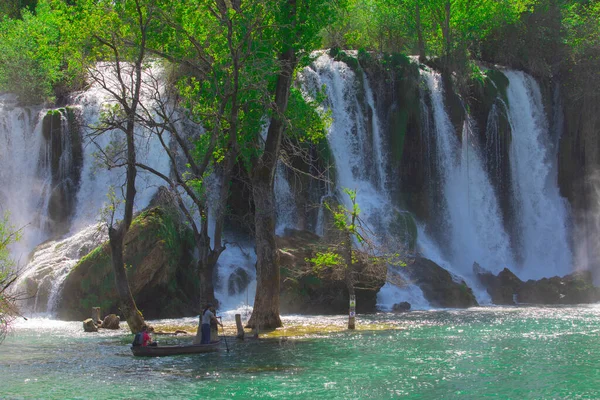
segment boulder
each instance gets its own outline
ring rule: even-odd
[[[280,297],[281,311],[285,313],[301,313],[314,314],[318,313],[335,314],[346,314],[349,309],[349,298],[347,288],[340,270],[331,270],[325,269],[318,272],[314,270],[312,264],[307,260],[313,257],[317,252],[327,250],[327,244],[319,236],[307,231],[291,230],[286,230],[285,236],[277,238],[281,270],[281,293]],[[387,266],[383,263],[368,266],[359,260],[364,259],[359,252],[356,252],[357,261],[355,278],[356,312],[363,313],[376,311],[377,293],[386,281]]]
[[[539,304],[569,304],[590,303],[600,301],[600,288],[594,286],[590,271],[580,271],[561,277],[543,278],[539,280],[530,280],[523,282],[511,271],[506,267],[496,276],[484,270],[475,263],[474,272],[489,293],[494,304],[505,305],[515,304],[515,298],[518,303]]]
[[[401,312],[406,312],[410,311],[411,307],[411,304],[408,302],[399,302],[401,303],[397,303],[392,306],[392,312],[400,313]]]
[[[514,298],[523,283],[514,273],[507,268],[505,268],[496,276],[480,267],[477,263],[474,263],[473,270],[486,289],[491,298],[492,303],[500,305],[514,305],[515,303]]]
[[[570,304],[591,303],[600,301],[600,288],[594,286],[592,282],[592,277],[590,271],[581,271],[561,277],[544,278],[536,281],[532,280],[523,283],[517,290],[517,300],[521,303],[544,304]]]
[[[197,279],[192,254],[194,248],[192,232],[180,222],[176,213],[164,207],[154,207],[143,212],[136,216],[125,238],[124,258],[130,289],[138,307],[147,319],[170,318],[197,315],[194,300],[197,294]],[[105,242],[81,259],[67,276],[62,286],[60,298],[57,307],[58,317],[65,320],[79,320],[88,316],[90,308],[98,306],[108,314],[118,312],[119,299],[116,291],[109,243]]]
[[[90,318],[89,318],[83,321],[83,328],[85,332],[97,332],[98,330],[97,326],[95,325],[93,320]]]
[[[231,296],[244,292],[248,286],[250,282],[250,277],[244,268],[238,267],[230,276],[228,280],[228,294]]]
[[[120,328],[120,317],[115,314],[108,314],[104,319],[101,327],[104,329],[111,329],[115,330]]]
[[[456,279],[447,271],[429,259],[418,257],[411,263],[404,268],[405,271],[412,282],[421,288],[426,299],[435,307],[462,308],[466,308],[479,305],[472,291],[463,280]]]

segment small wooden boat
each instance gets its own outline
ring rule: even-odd
[[[178,345],[158,346],[132,346],[131,349],[134,356],[147,357],[152,357],[176,355],[215,352],[220,350],[220,341],[221,340],[207,344]]]

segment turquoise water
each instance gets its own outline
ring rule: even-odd
[[[422,311],[402,315],[382,314],[358,318],[361,326],[385,323],[398,329],[332,333],[297,339],[259,343],[230,344],[230,352],[146,359],[132,357],[128,346],[132,336],[123,331],[98,334],[83,334],[80,323],[36,319],[19,323],[0,348],[0,398],[88,399],[275,398],[322,398],[335,399],[358,398],[447,398],[600,398],[600,306],[580,306],[553,308],[480,308],[461,311]],[[283,322],[289,325],[320,323],[344,325],[343,317],[285,317]]]

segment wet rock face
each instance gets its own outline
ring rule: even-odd
[[[49,111],[44,117],[42,123],[42,132],[48,144],[48,160],[52,178],[52,188],[48,205],[48,215],[52,223],[52,229],[55,234],[64,234],[68,229],[68,221],[75,207],[76,195],[80,180],[80,175],[83,162],[83,152],[81,134],[77,121],[76,114],[72,108],[62,108]]]
[[[242,268],[238,267],[230,276],[228,280],[228,294],[231,296],[244,292],[248,286],[250,282],[250,277],[246,271]]]
[[[406,312],[410,311],[411,307],[411,304],[408,302],[399,302],[401,303],[397,303],[392,306],[392,312],[400,313],[401,312]]]
[[[412,282],[420,287],[425,297],[433,307],[460,308],[466,308],[479,305],[472,291],[464,281],[455,281],[450,273],[432,261],[424,258],[417,258],[415,261],[406,266],[405,270]]]
[[[504,305],[515,305],[515,296],[519,289],[523,283],[518,277],[507,268],[503,270],[496,276],[480,268],[476,262],[474,265],[474,271],[476,275],[486,288],[487,291],[491,298],[493,304]]]

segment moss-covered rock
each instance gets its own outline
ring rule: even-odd
[[[163,209],[156,207],[141,213],[135,218],[125,239],[124,257],[131,291],[141,312],[148,318],[180,317],[197,313],[193,299],[198,289],[194,286],[197,281],[191,256],[192,242],[191,233],[188,228],[179,223],[176,217]],[[118,297],[116,292],[109,244],[106,242],[81,259],[67,277],[61,289],[61,298],[57,307],[59,319],[81,319],[89,315],[92,307],[97,306],[105,313],[118,313]]]

